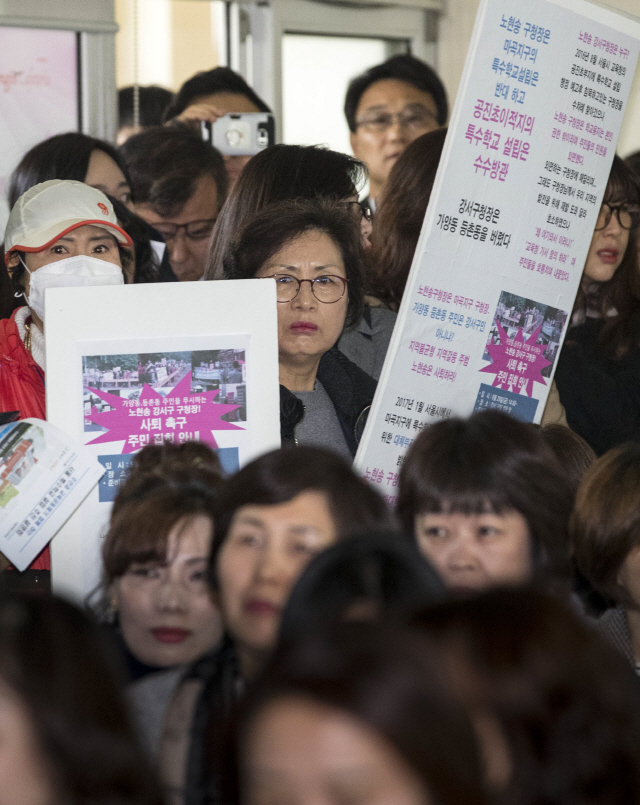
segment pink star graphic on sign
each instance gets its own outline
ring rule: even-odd
[[[178,441],[197,440],[205,442],[214,448],[218,446],[212,431],[245,429],[221,418],[227,414],[238,409],[240,405],[215,403],[219,390],[196,393],[191,393],[191,371],[168,394],[166,398],[162,398],[148,383],[143,386],[139,399],[135,401],[127,400],[116,395],[93,388],[86,389],[113,407],[112,411],[100,412],[94,407],[86,419],[109,430],[88,443],[93,444],[125,440],[124,453],[130,453],[147,444],[156,444],[165,441]]]
[[[516,393],[525,392],[528,396],[532,397],[534,381],[547,385],[547,379],[541,374],[541,370],[552,364],[544,356],[545,345],[535,343],[542,329],[542,324],[525,340],[521,327],[514,338],[509,338],[505,331],[496,318],[495,322],[499,332],[501,343],[486,345],[493,362],[479,371],[491,373],[496,375],[492,385],[506,390],[510,389]]]

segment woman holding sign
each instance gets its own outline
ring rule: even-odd
[[[570,427],[584,438],[599,455],[625,441],[640,439],[640,268],[638,264],[637,233],[640,220],[640,186],[636,177],[617,155],[612,168],[588,254],[567,337],[559,358],[555,379]]]
[[[81,182],[52,180],[34,186],[20,197],[13,207],[5,232],[5,259],[16,298],[23,297],[26,304],[14,311],[10,318],[0,320],[0,413],[11,413],[18,418],[45,418],[45,343],[44,338],[45,294],[46,288],[124,284],[123,270],[131,261],[131,239],[118,225],[112,205],[104,193]],[[30,569],[49,570],[49,553],[48,548],[35,560]],[[0,568],[4,560],[0,554]]]
[[[359,234],[352,221],[330,201],[300,201],[280,203],[266,208],[244,227],[224,257],[225,276],[229,279],[267,278],[275,281],[277,290],[279,362],[281,410],[281,434],[283,443],[309,443],[328,447],[348,458],[354,456],[376,388],[376,382],[334,347],[344,328],[360,320],[363,308],[364,271]]]

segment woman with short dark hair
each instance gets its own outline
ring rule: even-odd
[[[440,655],[420,633],[397,624],[344,623],[325,633],[313,633],[281,649],[248,698],[237,729],[237,758],[238,778],[239,800],[246,805],[268,802],[325,803],[357,802],[366,805],[483,805],[487,802],[478,743],[469,708],[461,704],[455,690],[456,670],[443,665]]]
[[[462,702],[484,719],[476,721],[482,735],[493,738],[485,755],[489,782],[494,796],[491,801],[505,805],[624,805],[640,801],[640,690],[632,672],[569,606],[552,596],[530,589],[494,589],[470,599],[447,601],[416,614],[410,622],[439,644],[445,666],[452,664],[459,671],[455,684]]]
[[[120,688],[115,657],[97,626],[71,604],[58,598],[2,595],[0,599],[0,789],[2,801],[27,805],[50,805],[58,802],[73,805],[160,805],[162,800],[154,778],[136,742]]]
[[[597,622],[598,629],[631,663],[640,674],[640,509],[638,505],[638,493],[640,489],[640,444],[628,443],[612,450],[596,460],[586,473],[578,490],[575,507],[570,522],[570,532],[573,554],[578,569],[602,596],[609,606]]]
[[[335,205],[360,233],[363,248],[368,248],[371,234],[371,210],[357,199],[367,179],[367,170],[364,164],[355,158],[323,147],[279,144],[265,149],[250,160],[232,189],[220,214],[210,242],[205,279],[215,280],[224,278],[223,260],[226,253],[252,219],[267,206],[285,201],[326,199]],[[363,314],[353,328],[345,330],[337,347],[351,360],[375,379],[379,378],[396,317],[395,313],[380,307],[365,306]]]
[[[212,599],[219,605],[226,634],[221,646],[167,681],[175,686],[166,713],[160,713],[152,722],[165,724],[159,752],[162,779],[167,788],[180,790],[190,803],[219,802],[220,763],[225,720],[247,685],[258,674],[276,644],[282,611],[295,583],[313,556],[348,536],[388,526],[388,512],[382,498],[337,454],[316,447],[304,446],[270,452],[254,460],[224,482],[215,504],[215,533],[208,568]],[[160,691],[168,688],[162,678],[144,680],[136,687],[135,702],[140,721],[151,723],[147,713],[158,708]],[[212,745],[210,764],[205,755],[207,745]],[[155,737],[148,731],[151,743]]]
[[[283,442],[319,444],[333,448],[346,457],[354,456],[375,391],[376,382],[334,347],[345,327],[358,321],[363,311],[364,271],[358,234],[349,218],[330,201],[286,201],[265,208],[239,233],[224,257],[225,276],[229,279],[267,278],[275,280],[277,294],[279,363],[281,391],[281,434]]]
[[[479,589],[500,584],[523,584],[537,577],[562,576],[568,572],[567,525],[574,497],[553,453],[538,429],[497,411],[487,410],[473,414],[469,419],[454,418],[441,421],[424,429],[409,450],[401,470],[397,510],[405,533],[416,539],[420,549],[441,575],[447,586],[462,590]]]

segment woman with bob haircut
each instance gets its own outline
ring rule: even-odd
[[[604,598],[609,607],[596,622],[597,628],[629,661],[638,673],[640,664],[640,509],[638,505],[638,491],[640,487],[640,444],[628,443],[610,451],[598,459],[586,473],[577,494],[575,506],[570,522],[570,534],[574,560],[579,570]]]
[[[331,201],[286,201],[264,208],[241,232],[224,257],[225,278],[230,279],[266,278],[275,281],[277,291],[281,432],[282,442],[318,444],[330,447],[346,457],[354,457],[376,387],[376,382],[335,348],[343,329],[356,323],[361,318],[363,307],[364,269],[358,235],[350,220]]]
[[[568,566],[567,526],[573,499],[572,492],[551,450],[538,429],[493,409],[472,414],[468,419],[454,418],[440,421],[424,429],[409,450],[400,473],[397,512],[405,533],[415,539],[420,550],[439,573],[448,587],[464,592],[504,584],[524,584],[538,577],[567,575]]]
[[[276,645],[281,615],[293,586],[313,556],[346,537],[389,525],[388,512],[382,498],[336,453],[316,447],[304,446],[270,452],[254,460],[224,482],[215,504],[215,534],[208,565],[211,594],[222,614],[225,636],[221,647],[183,671],[138,682],[134,698],[139,720],[152,726],[146,733],[153,752],[159,755],[162,780],[168,790],[181,792],[189,803],[218,802],[222,727],[230,710],[248,683],[257,675]],[[218,747],[205,763],[205,747],[209,742]],[[162,701],[160,691],[170,692]]]
[[[211,547],[216,494],[222,483],[220,465],[214,452],[203,443],[187,442],[179,445],[169,443],[147,446],[134,456],[129,476],[120,488],[112,509],[110,524],[103,546],[102,616],[113,626],[132,681],[159,669],[189,663],[210,651],[219,643],[222,633],[220,614],[210,597],[206,576],[207,559]]]
[[[372,229],[370,209],[358,201],[359,193],[366,181],[368,173],[364,164],[350,156],[318,146],[283,145],[279,144],[268,148],[253,157],[230,192],[212,234],[205,279],[224,279],[224,256],[243,230],[265,207],[285,201],[325,199],[335,205],[360,233],[363,247],[368,248]],[[343,353],[375,379],[379,377],[395,321],[396,314],[382,308],[365,306],[362,315],[353,328],[342,334],[338,346]]]
[[[420,633],[397,624],[343,623],[324,633],[311,633],[294,643],[282,647],[247,698],[236,729],[236,758],[228,766],[237,769],[236,796],[230,795],[227,801],[253,805],[268,802],[294,802],[298,804],[356,802],[367,805],[485,805],[489,800],[485,792],[478,741],[467,709],[460,704],[451,680],[453,676]]]
[[[119,683],[116,658],[100,629],[71,604],[55,597],[4,595],[0,596],[0,797],[3,802],[24,805],[89,805],[161,805],[160,791],[134,736]]]
[[[409,621],[440,647],[441,663],[458,671],[454,681],[461,703],[475,713],[486,713],[485,725],[493,723],[493,738],[485,754],[487,777],[496,804],[507,805],[624,805],[640,801],[640,693],[637,680],[621,658],[568,605],[551,596],[532,589],[492,589],[472,598],[445,602],[415,614]]]
[[[633,172],[619,157],[615,156],[584,268],[580,288],[565,341],[559,357],[555,378],[569,426],[586,440],[598,455],[623,442],[640,439],[640,268],[638,260],[637,236],[640,219],[640,182]]]

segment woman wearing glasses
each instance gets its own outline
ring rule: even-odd
[[[585,265],[569,331],[561,353],[555,378],[570,427],[584,438],[599,455],[625,441],[640,439],[640,272],[636,242],[640,217],[640,186],[636,177],[620,158],[615,156],[612,168]]]
[[[283,443],[317,444],[330,448],[347,457],[354,456],[377,383],[334,347],[344,329],[359,320],[363,307],[364,270],[358,231],[333,201],[284,201],[265,208],[246,225],[231,244],[223,260],[226,279],[273,278],[277,286],[279,366],[281,401],[281,434]]]

